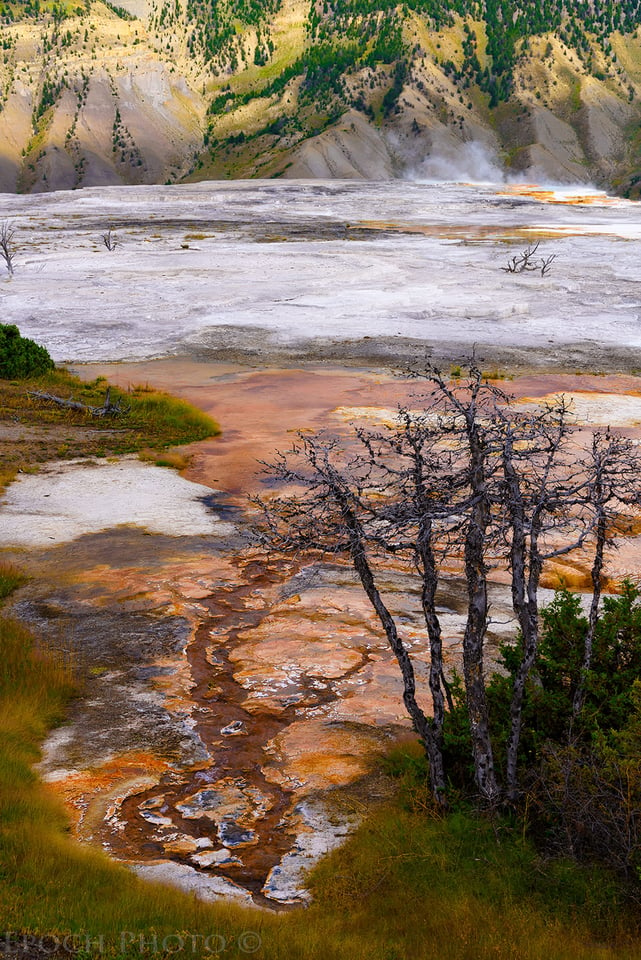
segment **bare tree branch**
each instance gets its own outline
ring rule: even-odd
[[[451,382],[431,366],[410,375],[427,388],[409,408],[401,407],[394,425],[376,430],[357,428],[347,440],[324,434],[302,434],[291,449],[263,467],[266,480],[284,490],[283,495],[267,495],[254,501],[260,512],[259,535],[263,543],[289,550],[345,557],[352,564],[385,632],[402,674],[405,706],[426,749],[434,797],[442,806],[447,780],[443,750],[444,709],[454,706],[444,667],[440,618],[437,597],[444,564],[458,566],[467,583],[467,613],[463,641],[464,684],[477,790],[484,803],[494,805],[504,797],[512,804],[518,797],[519,744],[525,693],[539,648],[539,584],[546,560],[590,547],[592,551],[592,609],[583,660],[584,676],[589,671],[592,639],[599,605],[604,551],[623,526],[621,518],[641,502],[641,457],[635,445],[609,432],[591,437],[588,449],[566,398],[531,409],[520,409],[473,364],[468,376]],[[495,769],[485,675],[485,644],[489,621],[488,576],[493,565],[510,571],[512,605],[522,638],[521,658],[514,675],[503,785]],[[399,625],[378,587],[390,558],[405,559],[417,574],[430,657],[429,682],[433,714],[429,717],[417,701],[413,665]]]
[[[101,236],[102,241],[107,250],[111,252],[117,248],[119,242],[116,236],[113,231],[112,227],[108,227],[110,228],[104,233]]]
[[[540,241],[537,241],[533,246],[529,246],[519,254],[513,256],[501,269],[505,272],[513,274],[518,274],[526,272],[540,272],[541,276],[545,276],[550,272],[552,263],[556,258],[556,254],[552,254],[545,257],[538,258],[535,256],[540,246]]]
[[[4,261],[8,273],[10,277],[14,275],[14,262],[16,254],[14,241],[15,233],[15,229],[10,225],[8,221],[4,221],[0,226],[0,256]]]

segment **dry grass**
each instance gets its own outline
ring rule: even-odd
[[[157,466],[162,466],[171,468],[180,471],[185,470],[190,462],[190,458],[183,453],[177,450],[160,451],[145,447],[138,452],[139,459],[145,462],[153,463]]]
[[[76,399],[89,406],[99,406],[103,403],[108,385],[102,377],[87,384],[63,370],[57,370],[37,380],[14,382],[0,379],[0,489],[13,480],[17,472],[33,472],[39,463],[57,459],[72,459],[93,456],[110,456],[143,450],[154,451],[153,459],[180,468],[184,465],[184,455],[168,453],[167,448],[191,443],[220,433],[219,425],[206,414],[186,402],[143,386],[134,388],[128,394],[111,386],[111,401],[120,403],[127,412],[121,416],[112,418],[97,418],[85,413],[66,409],[28,397],[28,391],[39,390],[63,397]]]
[[[0,561],[0,602],[7,597],[28,579],[22,570],[12,563],[4,561]]]

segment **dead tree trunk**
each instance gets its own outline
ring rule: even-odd
[[[534,516],[530,518],[529,549],[526,522],[526,510],[522,488],[513,458],[513,438],[509,427],[503,448],[503,465],[511,539],[510,552],[512,605],[517,617],[522,637],[523,653],[514,678],[510,710],[510,727],[506,747],[506,791],[508,799],[512,802],[516,799],[518,788],[518,755],[526,684],[536,658],[539,636],[538,590],[542,566],[538,543],[540,533],[542,504],[539,504]]]
[[[476,786],[484,803],[494,806],[501,796],[496,776],[491,738],[484,666],[484,650],[488,621],[488,588],[486,559],[492,521],[492,507],[489,482],[490,467],[489,463],[490,449],[488,441],[491,433],[482,424],[482,398],[487,393],[494,401],[498,392],[484,384],[481,371],[473,366],[468,382],[461,391],[452,389],[437,370],[429,370],[425,376],[435,389],[432,405],[434,410],[440,407],[451,423],[442,422],[441,434],[460,446],[462,473],[467,491],[466,503],[458,508],[464,516],[464,566],[468,599],[467,617],[463,640],[463,671]]]
[[[464,557],[468,597],[468,613],[463,642],[463,659],[466,694],[474,761],[476,783],[482,797],[489,804],[494,805],[500,796],[496,779],[489,723],[489,716],[484,669],[484,646],[488,622],[488,593],[486,560],[487,538],[491,517],[486,472],[486,453],[477,418],[476,397],[466,411],[466,430],[470,461],[469,480],[472,503],[465,536]]]
[[[488,619],[487,572],[483,553],[484,545],[484,533],[488,522],[486,506],[481,502],[474,507],[468,526],[465,543],[465,569],[468,597],[468,612],[463,641],[463,660],[465,685],[476,781],[480,794],[488,803],[493,804],[497,801],[499,793],[495,772],[492,746],[489,727],[489,717],[484,670],[484,645]]]
[[[0,257],[4,262],[9,276],[12,277],[14,273],[14,262],[16,253],[14,242],[15,231],[6,220],[0,226]]]
[[[395,621],[382,599],[376,584],[365,550],[362,533],[355,517],[349,512],[345,512],[345,521],[350,533],[350,552],[355,571],[358,575],[364,590],[382,625],[389,644],[395,656],[400,669],[403,683],[403,701],[417,733],[424,744],[429,764],[431,791],[437,803],[442,806],[446,804],[446,783],[443,762],[441,738],[442,724],[437,731],[416,700],[416,688],[415,675],[411,659],[398,633]]]
[[[592,664],[593,648],[598,620],[602,586],[602,574],[604,563],[604,556],[607,537],[607,519],[606,512],[601,505],[598,510],[595,534],[595,551],[591,571],[592,595],[588,617],[588,624],[584,640],[584,648],[580,675],[573,699],[572,712],[573,720],[578,716],[582,709],[585,697],[585,683]],[[600,484],[595,485],[600,489]]]
[[[45,392],[39,391],[30,391],[26,394],[34,399],[54,404],[61,407],[89,414],[95,417],[118,416],[128,413],[128,408],[124,408],[119,402],[113,403],[111,400],[111,388],[107,387],[104,403],[100,406],[91,406],[75,400],[72,398],[65,398]]]
[[[592,595],[584,644],[581,672],[573,700],[572,718],[576,719],[582,709],[585,697],[585,685],[592,663],[594,642],[598,621],[605,553],[609,537],[609,527],[616,519],[616,507],[627,503],[638,509],[639,499],[640,468],[638,450],[625,438],[611,433],[609,429],[603,434],[595,433],[592,439],[591,456],[589,468],[589,502],[594,515],[594,551],[591,569]]]
[[[428,518],[420,525],[417,538],[417,556],[422,581],[421,604],[430,644],[430,669],[429,680],[433,703],[434,725],[438,732],[438,740],[441,745],[445,711],[445,699],[450,710],[454,709],[450,688],[444,672],[442,635],[440,620],[436,612],[436,594],[438,586],[438,570],[432,540],[433,521]]]
[[[288,456],[280,454],[277,464],[267,465],[267,473],[278,477],[287,484],[301,487],[308,494],[254,502],[260,506],[267,525],[267,533],[259,533],[261,538],[284,549],[292,548],[341,554],[348,557],[385,633],[388,644],[398,664],[403,684],[403,702],[415,729],[423,744],[429,764],[431,790],[436,803],[441,807],[446,807],[446,786],[441,745],[442,729],[442,716],[434,723],[417,701],[415,672],[410,655],[399,633],[395,619],[385,603],[377,585],[369,550],[369,540],[381,546],[381,528],[386,531],[389,523],[380,511],[380,503],[376,495],[377,509],[372,509],[363,486],[372,483],[369,463],[358,461],[340,469],[332,463],[333,442],[302,435],[300,447],[295,447]],[[374,529],[364,529],[368,523]],[[364,475],[358,475],[360,466]]]

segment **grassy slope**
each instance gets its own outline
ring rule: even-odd
[[[66,409],[28,397],[28,391],[39,391],[66,398],[73,398],[89,406],[100,407],[104,402],[108,384],[103,378],[87,383],[63,370],[57,370],[33,381],[0,381],[0,487],[10,481],[19,469],[24,472],[36,469],[38,463],[53,459],[66,459],[90,456],[107,456],[142,451],[145,458],[175,466],[185,465],[178,458],[162,453],[167,447],[194,442],[218,434],[221,428],[211,418],[188,403],[150,389],[144,385],[135,388],[128,394],[112,386],[110,397],[112,403],[120,403],[125,412],[122,416],[99,418],[84,413]]]
[[[186,44],[195,22],[184,6],[158,1],[153,20],[121,20],[101,3],[95,3],[79,17],[74,13],[55,34],[51,19],[43,16],[0,25],[0,39],[9,46],[0,62],[0,106],[18,77],[29,89],[36,108],[41,98],[45,76],[68,85],[38,118],[36,134],[32,136],[29,110],[21,116],[26,128],[12,120],[13,158],[22,168],[24,189],[40,181],[49,165],[61,174],[64,158],[69,176],[79,167],[68,186],[82,182],[84,163],[96,149],[126,182],[154,179],[144,166],[119,160],[113,142],[111,111],[118,105],[137,114],[127,120],[135,145],[158,175],[147,127],[146,105],[120,102],[119,84],[133,66],[144,73],[152,62],[166,65],[170,75],[184,77],[191,91],[181,107],[179,87],[171,92],[175,145],[163,147],[164,167],[170,179],[280,175],[286,169],[299,143],[321,131],[332,111],[317,110],[300,96],[302,73],[265,98],[260,93],[315,44],[308,31],[309,0],[284,0],[261,26],[274,48],[266,64],[254,64],[256,27],[236,21],[238,47],[245,56],[231,64],[223,53],[208,64]],[[357,66],[344,74],[345,92],[336,109],[344,109],[357,93],[373,111],[376,125],[394,132],[394,142],[409,147],[410,158],[430,151],[430,130],[439,130],[442,122],[461,140],[478,139],[480,131],[496,136],[506,162],[517,164],[521,152],[542,139],[544,148],[554,153],[555,145],[547,136],[539,113],[544,107],[569,124],[578,136],[580,162],[600,179],[607,178],[622,191],[637,196],[641,185],[640,148],[641,39],[639,32],[609,35],[613,51],[608,58],[590,34],[590,61],[550,34],[534,37],[519,51],[511,98],[494,110],[488,110],[488,94],[480,89],[474,76],[456,77],[446,68],[449,60],[459,69],[465,65],[463,21],[458,15],[438,29],[424,12],[401,10],[409,69],[396,105],[384,118],[380,102],[392,83],[393,63],[379,62],[367,69]],[[480,68],[488,65],[486,24],[469,18]],[[228,87],[235,97],[224,110],[208,117],[206,108]],[[198,130],[201,126],[212,139],[185,173],[200,146]],[[339,30],[333,39],[340,45],[352,43],[355,31]],[[89,106],[85,105],[85,76],[102,82],[92,86]],[[157,11],[166,6],[170,17],[159,26]],[[193,132],[194,142],[184,142],[186,128]],[[101,123],[97,121],[97,97],[101,96]],[[15,96],[9,112],[24,100]],[[155,113],[153,123],[166,123]],[[610,141],[613,128],[622,132]],[[108,91],[105,71],[112,77]],[[53,44],[45,56],[44,43]]]

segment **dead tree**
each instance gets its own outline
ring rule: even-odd
[[[588,454],[587,505],[592,514],[593,559],[591,569],[592,596],[588,617],[588,625],[584,641],[581,675],[574,694],[572,711],[573,719],[577,717],[582,708],[585,696],[585,684],[592,662],[593,648],[598,620],[606,548],[612,545],[614,534],[624,535],[630,532],[632,517],[637,517],[641,500],[641,457],[637,446],[625,437],[614,433],[609,428],[604,433],[594,432]]]
[[[541,276],[546,276],[549,272],[551,268],[552,263],[556,258],[556,254],[551,254],[546,257],[542,258],[539,262]]]
[[[536,257],[541,241],[537,241],[533,246],[529,246],[519,254],[513,256],[502,269],[505,273],[518,274],[526,272],[540,272],[541,276],[546,276],[550,271],[552,263],[556,258],[556,254],[552,254],[545,257]]]
[[[537,269],[536,262],[534,258],[540,244],[538,241],[534,246],[529,246],[519,254],[513,256],[503,268],[504,272],[513,273],[520,273]]]
[[[301,550],[348,557],[376,614],[399,666],[403,684],[403,698],[406,709],[424,745],[429,762],[432,791],[438,804],[444,804],[446,785],[442,759],[442,713],[436,722],[428,716],[417,701],[414,666],[395,619],[383,599],[375,569],[377,553],[390,547],[394,538],[399,551],[403,545],[398,535],[398,520],[394,515],[386,516],[383,501],[390,505],[389,477],[379,471],[373,451],[376,440],[364,441],[366,455],[350,457],[345,463],[338,440],[321,436],[313,437],[301,435],[297,444],[286,454],[279,454],[275,462],[265,467],[268,476],[298,490],[294,495],[253,501],[261,510],[263,521],[258,528],[261,540],[282,550]]]
[[[14,262],[16,254],[14,241],[15,231],[13,227],[5,220],[0,226],[0,256],[4,262],[8,273],[10,277],[14,275]]]
[[[433,712],[429,724],[431,740],[425,743],[431,771],[433,763],[432,789],[439,804],[445,803],[442,791],[446,780],[443,764],[443,731],[446,705],[453,710],[451,690],[444,671],[441,625],[437,612],[437,592],[440,575],[439,565],[447,546],[453,542],[459,514],[464,512],[465,484],[455,452],[443,445],[445,423],[432,424],[431,417],[400,408],[396,429],[387,432],[357,431],[357,436],[366,451],[365,458],[368,468],[368,482],[378,501],[374,513],[376,519],[368,533],[369,540],[385,554],[404,555],[411,561],[420,579],[421,606],[429,642],[430,656],[429,682]]]
[[[513,802],[518,796],[518,758],[524,698],[528,681],[537,656],[539,641],[539,584],[545,562],[571,552],[583,545],[590,527],[585,518],[586,477],[582,468],[576,466],[576,447],[572,445],[573,427],[569,409],[563,397],[558,402],[531,416],[522,416],[515,420],[509,408],[498,412],[503,421],[501,450],[502,488],[500,500],[505,512],[501,530],[508,552],[506,559],[510,569],[512,605],[521,632],[522,654],[514,676],[510,709],[510,724],[506,747],[505,787],[508,799]]]
[[[99,418],[126,415],[131,407],[123,407],[120,401],[111,402],[111,388],[108,386],[103,404],[99,406],[92,406],[70,398],[65,398],[42,391],[28,391],[27,395],[34,399],[65,408],[88,414]]]
[[[439,413],[448,440],[458,451],[465,490],[464,503],[456,512],[463,545],[464,568],[468,597],[468,608],[463,641],[463,664],[466,699],[472,746],[476,785],[484,802],[493,805],[498,801],[500,792],[497,783],[490,729],[485,677],[484,648],[489,618],[488,595],[488,561],[492,530],[493,481],[496,470],[496,427],[491,412],[499,399],[506,399],[498,389],[485,382],[480,370],[473,365],[468,381],[453,388],[436,369],[428,369],[423,376],[433,387],[432,393],[424,399],[429,410]]]
[[[382,431],[357,430],[351,440],[302,435],[297,445],[265,468],[268,476],[294,490],[285,497],[265,497],[256,502],[262,512],[262,540],[279,547],[348,557],[376,613],[400,667],[406,709],[426,749],[434,798],[443,805],[447,774],[443,761],[443,728],[446,706],[452,707],[444,666],[437,593],[443,561],[457,563],[467,585],[467,613],[463,639],[463,676],[476,788],[484,806],[518,800],[518,759],[524,698],[539,648],[539,584],[545,562],[589,545],[593,551],[593,616],[598,611],[603,553],[615,521],[615,507],[634,503],[641,490],[639,458],[631,445],[618,439],[594,439],[592,456],[588,455],[582,435],[576,431],[566,400],[536,409],[518,409],[474,367],[468,378],[452,384],[433,368],[417,375],[430,390],[417,400],[418,412],[401,408],[396,425]],[[513,680],[504,778],[499,778],[494,759],[486,685],[485,643],[489,623],[488,580],[493,566],[510,570],[512,605],[521,636],[520,659]],[[431,718],[417,702],[413,664],[400,627],[382,596],[379,583],[389,557],[406,558],[417,572],[430,655],[429,681],[433,707]],[[583,673],[590,669],[591,634],[587,635]]]
[[[488,623],[487,554],[492,516],[494,478],[486,477],[490,433],[497,431],[486,423],[487,399],[498,391],[484,383],[479,370],[461,388],[451,389],[436,370],[429,373],[432,395],[423,398],[424,412],[416,414],[401,410],[397,424],[388,434],[357,431],[359,452],[346,459],[336,438],[301,436],[299,444],[267,468],[269,476],[300,490],[290,497],[262,499],[264,537],[282,549],[304,549],[348,556],[381,623],[401,669],[405,706],[426,748],[434,797],[443,804],[446,781],[442,755],[443,718],[449,691],[443,668],[441,632],[436,599],[440,561],[458,539],[463,541],[463,562],[468,584],[468,613],[464,639],[464,674],[477,786],[484,803],[495,804],[500,796],[495,774],[485,687],[484,646]],[[376,579],[389,554],[410,558],[420,577],[421,601],[430,648],[430,686],[434,715],[428,718],[417,702],[413,666],[396,621],[383,600]]]
[[[102,242],[108,251],[113,252],[117,248],[118,244],[118,240],[111,227],[107,231],[101,235]]]

